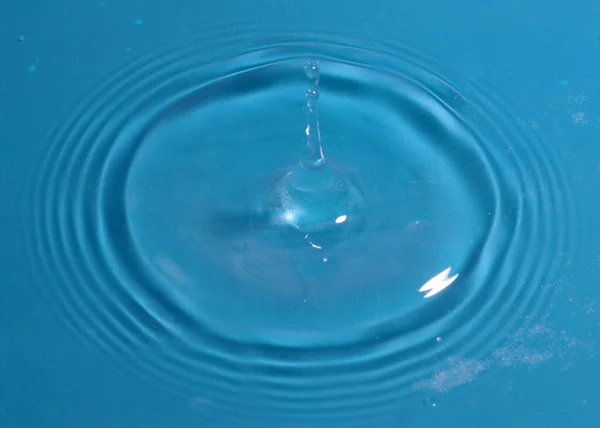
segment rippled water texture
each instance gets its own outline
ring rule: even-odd
[[[418,393],[414,387],[450,358],[483,358],[513,329],[544,306],[564,253],[569,252],[569,193],[548,147],[517,125],[515,112],[488,92],[451,74],[433,61],[396,47],[325,42],[316,44],[284,36],[246,49],[225,42],[216,50],[193,46],[147,55],[118,70],[87,93],[70,117],[54,129],[29,192],[33,225],[28,236],[33,268],[46,273],[41,289],[68,329],[97,345],[108,357],[121,360],[128,375],[136,376],[160,393],[195,398],[203,423],[244,422],[243,426],[293,426],[320,422],[348,427],[393,420],[405,399]],[[277,223],[273,189],[301,154],[306,123],[304,97],[307,85],[303,67],[307,60],[319,61],[321,133],[326,156],[335,171],[352,181],[361,196],[355,212],[359,225],[316,246]],[[428,297],[421,287],[445,269],[459,275],[449,287]]]

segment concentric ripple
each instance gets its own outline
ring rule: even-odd
[[[497,98],[407,50],[369,43],[370,49],[331,41],[305,43],[299,38],[288,36],[256,44],[242,53],[221,44],[222,55],[194,47],[140,58],[97,87],[52,135],[30,192],[32,219],[28,244],[34,269],[45,271],[44,289],[66,326],[114,356],[136,362],[130,365],[154,385],[192,402],[205,423],[239,422],[243,424],[328,422],[328,426],[360,426],[391,418],[416,381],[433,373],[446,358],[484,356],[509,330],[544,306],[569,249],[571,204],[564,179],[548,148],[518,125],[516,118]],[[304,62],[318,59],[322,75],[321,122],[326,153],[336,170],[352,178],[363,195],[360,227],[328,249],[282,230],[264,208],[274,184],[298,158],[303,136]],[[428,299],[418,289],[449,266],[458,277],[449,287]]]

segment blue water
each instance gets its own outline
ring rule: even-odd
[[[199,2],[96,2],[22,3],[0,5],[0,237],[0,427],[475,427],[596,427],[600,418],[598,375],[600,231],[600,148],[597,137],[600,120],[600,47],[599,4],[563,2],[372,1],[363,3],[306,0],[293,2],[224,0],[210,5]],[[304,63],[319,60],[319,115],[324,151],[337,186],[325,205],[313,206],[295,192],[307,181],[285,181],[301,157],[306,123]],[[426,299],[418,288],[448,267],[460,276],[439,294]]]

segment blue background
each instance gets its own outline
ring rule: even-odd
[[[595,428],[600,422],[600,369],[597,353],[599,336],[600,232],[600,78],[600,1],[452,1],[431,0],[344,2],[335,0],[185,1],[63,1],[57,2],[5,1],[0,4],[0,287],[0,427],[203,427],[198,396],[184,401],[156,393],[151,386],[138,382],[96,349],[71,337],[51,317],[52,312],[29,285],[32,273],[25,258],[26,208],[24,191],[35,164],[29,161],[40,149],[50,129],[62,120],[87,87],[137,54],[183,43],[214,28],[225,28],[233,35],[242,28],[262,34],[293,33],[319,34],[325,32],[366,39],[390,40],[431,56],[449,68],[472,79],[489,82],[501,96],[519,107],[524,122],[558,153],[577,209],[574,221],[578,236],[567,266],[555,288],[547,313],[527,329],[515,332],[508,344],[484,361],[455,361],[430,381],[430,397],[403,410],[400,426],[464,428],[495,427]]]

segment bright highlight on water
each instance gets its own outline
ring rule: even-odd
[[[419,292],[427,292],[424,296],[424,298],[429,298],[437,294],[449,286],[458,278],[459,274],[456,274],[451,277],[448,276],[452,268],[448,268],[443,271],[426,282],[419,290]]]

